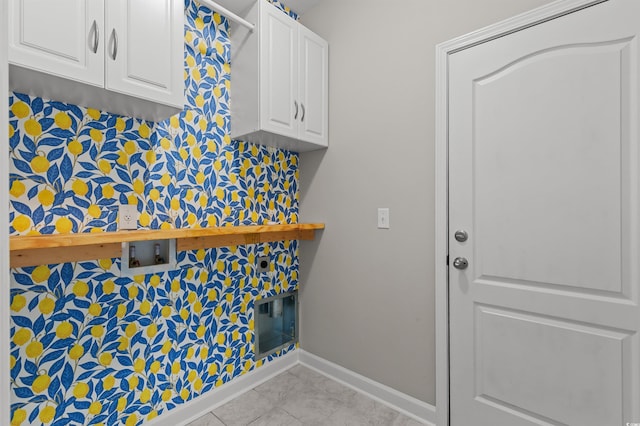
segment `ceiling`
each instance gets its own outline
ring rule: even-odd
[[[323,0],[280,0],[281,3],[288,7],[299,15],[303,15],[308,10]],[[255,0],[213,0],[222,6],[233,12],[241,15],[249,6],[255,2]]]

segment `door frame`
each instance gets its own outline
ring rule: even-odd
[[[449,55],[539,24],[610,0],[559,0],[484,28],[436,45],[436,74],[435,163],[435,319],[436,326],[435,335],[436,359],[436,421],[438,426],[448,426],[450,420],[449,379],[450,375],[449,354],[449,310],[448,243],[449,233],[448,210],[449,203],[448,194],[448,171],[449,167],[448,144],[449,101],[448,97],[449,77]]]

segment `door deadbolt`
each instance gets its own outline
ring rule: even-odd
[[[454,235],[454,238],[459,242],[463,242],[467,241],[468,237],[468,233],[466,231],[462,230],[457,230]]]
[[[456,257],[453,262],[453,266],[457,269],[462,270],[466,269],[468,266],[468,262],[466,258],[460,257]]]

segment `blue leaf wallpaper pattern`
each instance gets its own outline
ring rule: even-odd
[[[176,271],[122,278],[120,259],[45,265],[11,270],[11,425],[140,424],[262,365],[254,360],[254,303],[261,298],[298,289],[298,244],[294,241],[179,252]],[[136,204],[141,228],[156,229],[298,222],[298,156],[294,153],[231,140],[229,105],[231,83],[230,47],[227,20],[190,0],[185,1],[185,110],[163,122],[155,123],[16,93],[10,94],[10,233],[14,235],[116,231],[118,204]],[[256,274],[255,258],[268,254],[274,259],[274,269],[268,274]],[[296,348],[291,346],[267,358],[266,362]]]

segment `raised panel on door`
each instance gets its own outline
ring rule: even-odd
[[[106,54],[107,72],[106,85],[107,89],[127,94],[144,99],[178,107],[182,107],[184,103],[184,83],[183,76],[184,40],[183,27],[184,17],[183,2],[179,0],[108,0],[107,5],[107,35]]]
[[[11,64],[98,86],[103,86],[104,78],[104,0],[9,0],[9,59]]]
[[[321,145],[328,145],[328,43],[324,40],[306,28],[301,26],[299,33],[299,49],[300,85],[299,96],[301,107],[299,138],[303,140]]]
[[[298,23],[269,3],[262,2],[263,12],[261,16],[261,62],[260,80],[261,126],[264,130],[274,132],[281,135],[297,138],[298,134],[298,120],[301,114],[300,102],[297,97],[298,85],[298,67],[297,62],[298,50]]]
[[[463,243],[450,236],[450,258],[466,257],[469,266],[465,269],[450,268],[450,333],[451,425],[611,425],[640,422],[640,360],[639,255],[640,207],[638,117],[640,50],[638,44],[640,5],[636,0],[611,0],[450,55],[449,188],[449,229],[465,229],[470,237]]]

